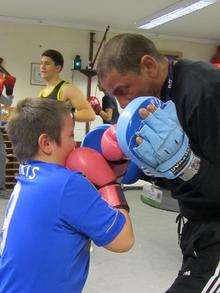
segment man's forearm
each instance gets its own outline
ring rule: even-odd
[[[101,113],[100,111],[99,115],[102,119],[106,121],[110,121],[111,119],[110,115],[108,115],[105,111],[101,110]]]
[[[216,200],[216,199],[220,200],[219,197],[219,190],[220,182],[219,184],[220,178],[220,167],[217,166],[207,161],[208,160],[201,159],[200,163],[200,167],[197,174],[191,179],[195,183],[197,187],[197,191],[206,196],[208,195],[210,199]],[[189,183],[191,182],[190,180]]]
[[[95,118],[96,117],[92,114],[94,113],[92,112],[88,109],[81,109],[83,110],[79,110],[74,113],[74,120],[80,122],[89,122],[94,120]]]

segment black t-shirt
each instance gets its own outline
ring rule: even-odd
[[[111,108],[113,111],[112,117],[111,121],[107,121],[103,120],[103,123],[114,124],[116,124],[119,116],[118,107],[115,97],[110,97],[112,96],[105,95],[104,97],[103,95],[102,102],[102,109],[104,112],[107,108]]]
[[[196,155],[200,157],[201,161],[200,171],[190,180],[185,182],[177,178],[176,180],[168,180],[173,193],[173,197],[179,200],[181,212],[186,218],[220,218],[220,70],[215,68],[210,64],[203,62],[195,62],[187,60],[180,60],[174,65],[174,70],[173,84],[169,99],[165,97],[165,91],[167,87],[167,80],[165,83],[161,93],[161,100],[171,100],[175,103],[177,110],[179,120],[184,130],[188,136],[191,148]]]

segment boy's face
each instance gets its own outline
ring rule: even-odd
[[[66,159],[70,152],[75,148],[74,133],[74,124],[71,115],[68,115],[64,117],[63,127],[62,127],[60,139],[60,143],[58,146],[54,141],[53,154],[54,160],[59,164],[65,166]]]
[[[55,65],[54,61],[49,57],[47,56],[43,56],[41,57],[40,70],[40,74],[43,79],[48,80],[52,79],[55,75],[59,74],[61,67],[59,65]]]

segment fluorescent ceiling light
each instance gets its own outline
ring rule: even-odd
[[[219,0],[202,0],[200,1],[196,0],[192,1],[181,1],[177,3],[174,5],[172,5],[156,14],[150,17],[144,19],[138,22],[138,28],[145,29],[150,29],[154,27],[158,26],[162,24],[173,20],[193,12],[201,9],[217,2]]]

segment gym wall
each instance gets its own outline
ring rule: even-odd
[[[79,72],[71,70],[72,59],[78,54],[81,56],[83,68],[87,65],[89,52],[89,31],[69,28],[50,26],[4,22],[0,22],[0,57],[4,58],[4,65],[17,79],[14,93],[15,95],[14,103],[23,98],[29,96],[33,97],[37,96],[42,87],[30,84],[30,70],[32,62],[39,62],[41,53],[45,50],[50,48],[59,50],[63,54],[65,62],[64,68],[61,75],[62,78],[74,82],[86,95],[87,83],[87,78]],[[213,54],[217,44],[201,43],[191,40],[186,40],[164,39],[155,36],[150,38],[153,40],[160,50],[173,51],[182,51],[183,57],[198,60],[203,60],[208,61]],[[77,123],[76,128],[76,139],[81,140],[85,132],[85,127],[84,123]],[[94,56],[102,39],[105,28],[103,28],[103,32],[96,32],[94,48]],[[104,94],[96,90],[97,80],[93,77],[92,91],[92,95],[96,95],[99,99]],[[101,119],[97,118],[91,125],[92,128],[101,123]],[[113,37],[113,32],[109,31],[107,38]]]

